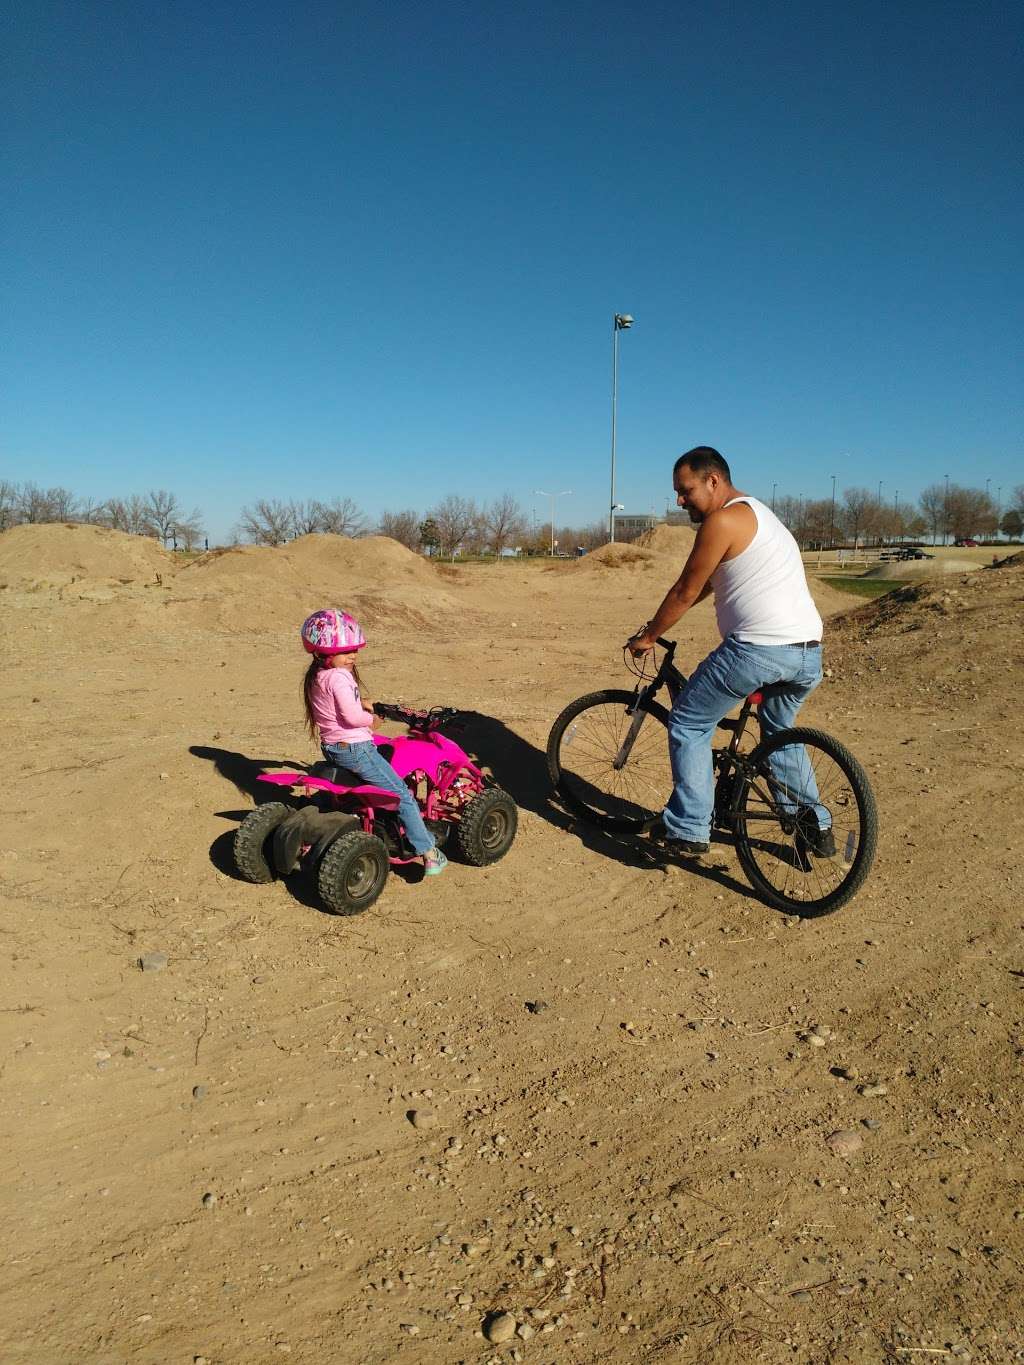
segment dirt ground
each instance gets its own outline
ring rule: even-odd
[[[726,842],[699,864],[678,865],[574,823],[549,802],[542,750],[554,715],[582,691],[627,684],[619,644],[653,610],[685,551],[685,533],[627,562],[435,568],[387,543],[308,538],[285,551],[231,551],[185,568],[122,537],[26,526],[0,536],[3,742],[10,759],[0,838],[0,1131],[6,1155],[1,1207],[0,1360],[31,1363],[496,1362],[844,1362],[1024,1359],[1022,1133],[1024,834],[1021,823],[1024,564],[910,584],[863,607],[822,585],[829,674],[802,717],[840,736],[868,768],[880,807],[880,856],[859,898],[835,916],[798,922],[753,897]],[[507,858],[485,870],[455,864],[433,881],[395,874],[373,910],[350,920],[324,914],[308,884],[247,885],[233,875],[229,845],[265,768],[314,758],[300,725],[298,625],[307,611],[330,602],[354,608],[367,626],[366,683],[374,698],[462,707],[468,743],[521,806],[520,832]],[[683,667],[714,643],[713,613],[705,603],[679,626]],[[519,1333],[497,1346],[481,1330],[492,1312],[511,1313]],[[856,1129],[864,1145],[845,1160],[824,1145],[835,1129]],[[166,952],[166,970],[141,972],[141,954]],[[409,1111],[434,1111],[434,1127],[413,1127]],[[832,1030],[818,1048],[806,1036],[815,1023]]]

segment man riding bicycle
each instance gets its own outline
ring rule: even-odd
[[[718,626],[723,642],[699,665],[673,703],[668,730],[674,790],[650,835],[674,851],[696,855],[708,852],[714,797],[712,739],[719,720],[757,689],[771,685],[758,710],[764,737],[791,727],[804,700],[820,682],[822,622],[810,594],[798,546],[790,532],[765,504],[733,487],[728,463],[715,449],[701,445],[678,457],[672,475],[678,503],[700,529],[681,574],[647,625],[627,642],[633,657],[640,657],[695,604],[713,592]],[[777,752],[772,771],[797,806],[813,807],[819,825],[809,849],[826,858],[836,851],[828,811],[818,803],[818,790],[803,748],[794,744]]]

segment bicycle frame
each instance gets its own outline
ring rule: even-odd
[[[762,698],[762,692],[755,692],[745,698],[738,717],[721,719],[717,728],[733,732],[728,744],[711,750],[716,774],[714,797],[713,824],[720,829],[733,829],[733,800],[736,776],[753,777],[755,771],[744,756],[738,751],[752,711]],[[656,643],[666,651],[653,678],[644,686],[644,672],[638,674],[641,680],[636,689],[634,703],[630,709],[634,717],[612,766],[619,771],[627,761],[647,707],[663,687],[667,689],[672,704],[689,679],[673,664],[677,643],[658,636]]]

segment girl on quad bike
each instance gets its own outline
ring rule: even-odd
[[[423,858],[425,876],[437,876],[447,867],[447,859],[426,827],[413,794],[373,743],[372,732],[377,720],[368,703],[362,702],[356,655],[367,643],[359,623],[349,613],[330,607],[314,613],[305,620],[300,632],[304,648],[313,656],[303,681],[303,698],[307,727],[315,742],[319,740],[325,759],[355,772],[365,783],[394,792],[399,798],[398,814],[412,848]]]

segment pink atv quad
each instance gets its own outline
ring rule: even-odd
[[[233,848],[236,870],[248,881],[261,884],[296,872],[303,863],[315,868],[319,897],[334,914],[351,915],[368,909],[382,893],[391,864],[406,864],[417,858],[397,817],[398,795],[365,783],[356,773],[324,760],[311,765],[308,771],[262,774],[258,780],[292,790],[302,804],[275,802],[260,805],[246,817],[236,832]],[[518,813],[514,800],[480,771],[461,748],[440,731],[459,714],[454,709],[439,707],[417,712],[398,705],[374,703],[376,714],[408,725],[408,733],[394,738],[373,736],[379,750],[413,792],[427,826],[439,846],[445,846],[451,834],[462,860],[480,867],[504,857],[516,836]]]

